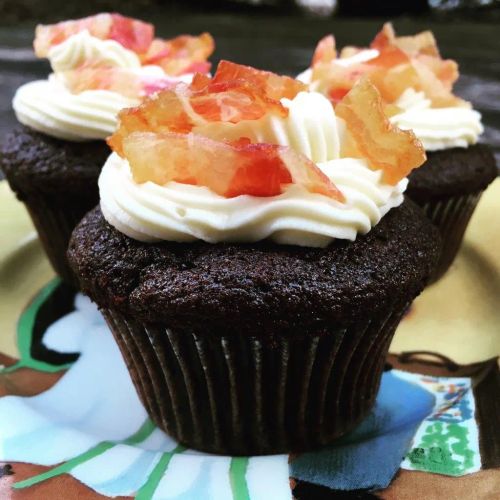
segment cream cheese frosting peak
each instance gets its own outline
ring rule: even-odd
[[[127,68],[140,68],[141,64],[138,56],[132,51],[127,49],[114,40],[102,40],[95,37],[91,36],[87,29],[72,36],[63,42],[51,48],[47,56],[54,72],[59,72],[74,69],[87,61],[99,62],[108,66]]]

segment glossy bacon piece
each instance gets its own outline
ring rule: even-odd
[[[443,60],[433,57],[425,55],[419,55],[416,59],[417,65],[418,67],[418,63],[422,64],[429,68],[440,81],[447,90],[451,91],[454,83],[455,83],[459,76],[458,66],[456,62],[452,60]]]
[[[71,93],[76,94],[89,90],[106,90],[116,92],[127,97],[133,98],[137,98],[140,92],[140,85],[138,81],[128,69],[113,67],[95,67],[91,65],[85,65],[74,70],[64,72],[63,76],[66,86]]]
[[[189,89],[187,85],[179,84],[173,89],[164,91],[154,95],[149,98],[144,100],[140,106],[123,109],[119,114],[119,124],[116,130],[107,140],[110,147],[121,156],[124,156],[123,142],[125,138],[135,132],[167,132],[186,133],[190,132],[193,127],[193,122],[186,112],[183,99],[189,99]],[[178,97],[182,95],[182,99]]]
[[[392,104],[407,88],[413,88],[418,91],[424,91],[434,107],[459,106],[468,106],[466,102],[452,95],[453,85],[458,77],[458,66],[454,61],[441,59],[433,34],[429,30],[413,36],[397,37],[391,23],[386,23],[371,44],[370,48],[378,50],[379,56],[362,63],[352,64],[346,67],[341,64],[343,58],[356,55],[361,49],[354,47],[345,47],[341,52],[341,58],[324,63],[319,56],[312,66],[313,71],[312,82],[335,103],[342,99],[357,81],[363,76],[368,76],[380,92],[385,101]]]
[[[114,13],[102,13],[96,15],[76,20],[71,20],[49,25],[40,25],[36,26],[34,45],[35,52],[38,57],[47,57],[50,48],[63,42],[71,36],[87,29],[91,35],[102,40],[110,39],[116,41],[128,49],[138,53],[146,52],[151,44],[153,37],[154,29],[151,24]]]
[[[215,47],[215,43],[212,37],[209,33],[203,33],[198,36],[182,35],[169,40],[158,39],[154,39],[146,53],[141,56],[141,62],[145,65],[157,65],[163,68],[165,72],[169,75],[175,76],[194,72],[207,73],[210,69],[210,63],[206,61],[213,52]]]
[[[314,69],[315,65],[329,63],[337,58],[334,35],[327,35],[319,41],[314,52],[311,65]]]
[[[413,66],[418,76],[419,80],[418,84],[415,89],[424,91],[427,97],[431,100],[434,107],[463,106],[470,106],[470,104],[452,94],[452,85],[451,80],[455,77],[451,75],[442,80],[439,76],[441,69],[430,65],[420,60],[414,60]],[[443,71],[449,71],[442,66]],[[443,64],[447,61],[441,61]]]
[[[387,68],[391,68],[400,64],[405,64],[410,62],[410,58],[404,51],[397,47],[389,46],[379,50],[379,55],[365,63],[368,65]]]
[[[199,74],[195,76],[191,85],[179,84],[175,88],[161,92],[151,100],[146,100],[141,106],[124,110],[119,115],[120,125],[109,141],[115,151],[123,155],[122,138],[135,131],[143,131],[189,133],[195,126],[208,122],[222,122],[237,123],[242,120],[250,120],[259,119],[268,112],[279,116],[287,116],[288,111],[280,102],[280,96],[292,98],[306,86],[288,77],[284,77],[248,67],[222,61],[213,78]]]
[[[306,85],[299,81],[289,77],[280,75],[267,71],[256,69],[252,67],[238,64],[226,60],[222,60],[219,64],[216,72],[212,80],[213,85],[237,81],[245,82],[259,89],[266,98],[274,101],[278,101],[282,98],[293,99],[299,92],[307,90]]]
[[[385,23],[381,31],[376,36],[369,47],[382,50],[388,47],[396,47],[410,56],[414,56],[422,54],[434,57],[440,57],[436,41],[431,31],[425,31],[413,36],[404,36],[400,37],[396,36],[392,23]]]
[[[394,103],[406,89],[411,88],[419,89],[420,85],[420,78],[416,70],[412,64],[408,63],[407,64],[399,65],[393,68],[377,68],[369,74],[369,80],[376,86],[385,102],[390,103]]]
[[[379,49],[379,55],[372,59],[362,62],[346,65],[342,64],[342,58],[356,56],[362,49],[354,47],[347,47],[342,50],[341,59],[332,59],[329,61],[323,61],[319,59],[312,66],[313,73],[312,82],[325,82],[321,84],[319,90],[324,92],[334,104],[340,101],[363,76],[370,76],[374,73],[379,72],[384,75],[394,67],[399,65],[408,63],[411,59],[399,48],[388,45]],[[381,83],[383,79],[379,77],[375,80]],[[389,92],[383,92],[384,95]]]
[[[313,68],[313,82],[320,82],[320,86],[318,90],[325,93],[334,105],[337,103],[350,91],[357,81],[365,75],[375,71],[375,68],[363,63],[348,66],[344,66],[337,64],[320,64]]]
[[[208,122],[225,122],[236,123],[242,120],[258,119],[268,112],[285,115],[287,110],[277,101],[271,101],[258,89],[244,82],[235,81],[220,84],[216,84],[198,91],[194,91],[187,85],[179,84],[172,89],[162,91],[150,100],[146,100],[138,107],[122,110],[119,115],[120,122],[117,130],[110,138],[108,142],[118,154],[123,154],[121,145],[123,137],[135,131],[143,131],[189,133],[195,126]]]
[[[244,140],[237,144],[229,144],[212,140],[195,134],[158,133],[150,132],[134,132],[123,139],[123,146],[125,155],[129,162],[134,180],[139,183],[150,181],[160,185],[173,181],[207,187],[215,193],[228,198],[243,195],[261,196],[265,197],[279,195],[285,186],[292,183],[302,185],[310,192],[319,193],[342,202],[344,197],[339,191],[314,163],[290,148],[268,144],[251,144]]]
[[[383,24],[382,30],[378,33],[370,44],[370,48],[376,49],[378,50],[382,50],[386,47],[392,45],[396,37],[394,29],[392,23],[388,22]]]
[[[76,94],[89,90],[105,90],[115,92],[127,97],[138,99],[175,85],[172,81],[166,78],[162,78],[138,74],[128,68],[110,67],[102,67],[98,64],[94,66],[90,60],[88,63],[83,65],[76,69],[64,72],[62,75],[66,86],[71,93]]]
[[[467,105],[467,103],[452,94],[452,87],[458,77],[458,67],[455,61],[442,59],[432,32],[425,31],[413,36],[397,37],[391,23],[385,23],[381,32],[375,38],[370,46],[384,52],[391,50],[399,50],[408,56],[408,61],[414,72],[410,79],[414,82],[412,86],[418,90],[423,90],[431,100],[434,107],[438,107]],[[407,77],[411,73],[410,69],[405,69]]]
[[[349,136],[345,147],[342,152],[342,156],[365,158],[373,169],[382,169],[384,173],[384,180],[390,184],[394,185],[409,174],[411,170],[421,165],[426,159],[425,152],[421,144],[411,131],[404,131],[391,124],[389,120],[384,113],[381,97],[375,86],[365,79],[358,83],[335,108],[336,115],[345,121]]]
[[[271,99],[260,89],[243,80],[236,80],[228,82],[212,83],[205,89],[193,95],[190,99],[190,103],[193,110],[206,121],[220,121],[224,122],[237,123],[242,120],[251,120],[260,118],[265,114],[269,112],[282,116],[286,116],[287,112],[286,108],[277,100]]]

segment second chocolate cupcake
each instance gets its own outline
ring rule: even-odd
[[[191,80],[193,71],[207,71],[209,66],[206,59],[213,49],[213,41],[208,33],[197,37],[183,36],[173,40],[154,39],[153,25],[116,14],[105,13],[78,20],[65,21],[57,24],[37,27],[34,45],[36,56],[49,59],[53,73],[45,80],[34,81],[21,86],[14,96],[13,107],[21,126],[12,131],[5,139],[1,157],[1,167],[11,187],[28,210],[53,268],[67,282],[77,284],[66,260],[67,245],[72,230],[81,217],[98,202],[97,178],[109,150],[104,139],[115,130],[118,113],[122,108],[138,104],[144,96],[179,81]]]

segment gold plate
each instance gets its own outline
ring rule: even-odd
[[[412,306],[411,310],[400,325],[390,349],[393,353],[421,350],[439,352],[462,364],[488,359],[500,355],[500,179],[497,179],[483,195],[470,223],[460,252],[451,269],[439,282],[425,290]],[[2,237],[0,248],[0,352],[17,357],[15,338],[16,323],[20,313],[37,291],[53,277],[53,273],[45,257],[30,220],[22,204],[16,198],[4,180],[0,184],[0,233]]]
[[[461,365],[484,360],[500,355],[500,178],[497,178],[482,196],[467,229],[464,241],[456,259],[446,274],[436,283],[427,288],[413,303],[409,312],[398,328],[390,349],[392,353],[420,350],[438,352],[445,355]]]

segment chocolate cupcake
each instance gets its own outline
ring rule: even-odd
[[[84,214],[98,202],[97,176],[109,150],[103,140],[115,130],[118,111],[125,107],[136,105],[147,94],[179,81],[190,80],[194,70],[207,71],[206,57],[213,49],[213,41],[208,34],[197,37],[184,36],[170,41],[154,39],[153,25],[114,14],[101,14],[87,18],[37,27],[34,45],[36,56],[49,59],[53,72],[47,79],[28,83],[17,89],[12,106],[22,126],[12,131],[5,139],[1,157],[1,167],[12,188],[27,207],[51,263],[58,274],[68,283],[76,283],[66,260],[66,251],[71,231]]]
[[[428,216],[441,230],[443,241],[442,255],[434,276],[434,281],[443,275],[455,258],[470,218],[483,191],[497,175],[493,153],[487,145],[475,145],[483,131],[480,114],[471,108],[469,103],[453,95],[452,88],[458,76],[458,66],[454,61],[441,59],[433,34],[428,31],[413,36],[397,37],[392,27],[388,22],[367,49],[345,47],[337,58],[333,37],[327,37],[318,44],[310,69],[298,76],[308,83],[311,88],[322,92],[334,102],[341,98],[362,75],[370,78],[381,93],[392,123],[403,129],[412,129],[428,153],[428,162],[409,177],[408,195],[422,207]]]
[[[75,229],[68,254],[85,292],[97,302],[113,331],[143,403],[156,424],[188,447],[224,454],[256,454],[303,450],[326,444],[350,430],[367,414],[374,402],[390,341],[404,310],[425,285],[439,251],[437,232],[415,205],[408,201],[391,211],[369,233],[352,243],[337,239],[326,248],[308,248],[271,243],[237,244],[182,243],[166,242],[152,245],[133,240],[112,227],[97,208],[89,213]]]
[[[109,142],[116,152],[107,160],[99,178],[101,206],[86,215],[73,232],[68,251],[69,260],[83,290],[99,305],[123,354],[140,397],[154,422],[184,445],[209,452],[239,455],[302,451],[321,446],[348,432],[368,414],[375,400],[390,340],[404,311],[426,284],[441,248],[438,232],[413,202],[403,200],[407,173],[426,158],[413,134],[395,129],[384,116],[378,92],[367,81],[352,89],[335,111],[327,99],[292,79],[222,61],[213,78],[196,79],[191,86],[181,85],[120,114],[120,126]],[[373,166],[368,160],[342,154],[346,140],[353,155],[369,140],[373,154],[385,157],[384,170]],[[375,127],[378,133],[365,135],[365,127]],[[373,112],[367,120],[363,118],[367,105]]]

